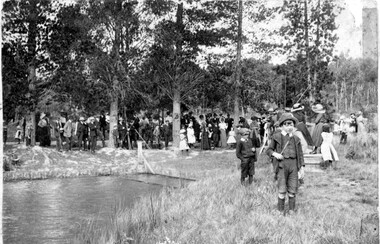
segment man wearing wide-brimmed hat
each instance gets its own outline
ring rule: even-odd
[[[119,117],[118,129],[119,139],[120,147],[126,149],[127,149],[128,144],[127,143],[127,136],[128,131],[127,130],[127,126],[122,117]]]
[[[304,111],[304,106],[303,106],[299,103],[297,103],[293,105],[291,109],[291,112],[296,119],[297,117],[298,122],[296,125],[297,130],[299,130],[302,134],[304,138],[307,143],[307,145],[313,147],[314,145],[312,138],[308,129],[307,130],[306,121],[306,117]]]
[[[260,140],[256,137],[256,133],[252,133],[253,136],[250,137],[251,133],[250,129],[245,128],[241,128],[239,132],[241,135],[241,139],[237,140],[236,151],[236,155],[241,161],[241,184],[244,185],[245,183],[245,179],[249,176],[248,184],[252,184],[253,180],[253,176],[255,173],[255,167],[254,163],[257,161],[256,152],[256,148],[260,148]]]
[[[281,132],[277,132],[273,134],[272,139],[267,150],[267,155],[272,158],[272,161],[276,177],[278,181],[278,209],[282,214],[284,211],[286,193],[288,194],[289,200],[289,213],[292,214],[295,210],[295,198],[297,193],[299,176],[303,178],[304,159],[300,139],[292,133],[295,131],[295,125],[299,121],[290,113],[283,113],[278,122]]]
[[[315,126],[312,135],[312,137],[314,145],[314,149],[311,154],[315,154],[319,152],[320,152],[320,147],[322,143],[323,140],[321,135],[322,131],[322,128],[324,124],[328,124],[330,121],[330,119],[325,109],[322,104],[317,104],[313,106],[312,107],[312,111],[317,114],[317,116],[315,120]]]
[[[88,127],[86,123],[85,124],[85,119],[82,115],[79,119],[78,127],[77,129],[77,133],[79,145],[79,151],[82,151],[82,141],[83,143],[83,150],[86,151],[87,149],[88,131]]]

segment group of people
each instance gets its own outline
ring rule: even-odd
[[[278,193],[278,204],[277,202],[278,211],[282,214],[284,213],[285,205],[285,199],[287,193],[289,202],[289,213],[291,214],[295,212],[296,196],[300,179],[303,179],[304,171],[303,167],[305,166],[302,148],[300,138],[295,135],[296,127],[300,122],[292,113],[287,112],[282,114],[276,122],[276,128],[271,135],[270,141],[266,151],[267,155],[271,158],[273,165],[275,177],[277,181]],[[241,184],[246,185],[246,180],[248,177],[248,184],[252,184],[254,180],[253,177],[255,173],[255,162],[257,161],[258,149],[260,146],[260,141],[258,135],[247,128],[243,128],[239,130],[240,138],[237,142],[236,149],[236,155],[241,161]]]
[[[314,128],[312,134],[309,133],[306,122],[304,108],[301,104],[297,103],[293,107],[282,113],[277,113],[271,108],[269,117],[257,122],[265,121],[265,129],[269,135],[266,148],[266,153],[271,159],[274,171],[274,177],[277,182],[278,194],[277,209],[282,215],[284,212],[286,195],[288,196],[289,214],[294,213],[296,204],[296,196],[299,186],[302,182],[304,177],[304,153],[321,153],[323,160],[321,164],[322,168],[331,167],[332,161],[338,161],[339,159],[336,151],[333,145],[333,127],[334,122],[321,103],[312,106],[312,110],[316,115]],[[241,184],[246,185],[246,180],[248,177],[248,184],[252,184],[255,171],[255,162],[257,161],[258,151],[262,144],[260,142],[260,133],[256,128],[261,126],[251,126],[243,124],[241,129],[237,130],[241,137],[237,139],[236,152],[236,156],[241,160]],[[351,127],[355,127],[354,114],[351,114],[350,120],[344,121]],[[308,150],[310,148],[314,149],[312,151]],[[354,132],[352,128],[350,132]]]

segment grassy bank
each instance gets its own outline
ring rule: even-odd
[[[351,138],[348,145],[338,145],[336,148],[341,159],[336,168],[321,172],[311,172],[307,173],[304,185],[297,196],[297,214],[293,216],[279,216],[276,211],[277,193],[271,167],[266,156],[260,156],[256,173],[256,182],[252,186],[244,187],[239,184],[239,172],[235,165],[236,160],[232,150],[217,158],[211,154],[202,155],[203,160],[194,160],[193,168],[200,164],[222,165],[217,174],[210,174],[182,189],[164,189],[158,197],[148,196],[137,202],[133,208],[129,209],[116,208],[112,225],[99,228],[92,225],[82,229],[75,242],[80,243],[378,243],[378,166],[377,135],[370,134],[363,137]]]

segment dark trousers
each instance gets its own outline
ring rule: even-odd
[[[106,136],[106,127],[100,127],[100,130],[103,135],[103,138],[107,137]]]
[[[72,149],[72,137],[65,137],[66,146],[66,150],[68,151]]]
[[[289,193],[296,194],[298,189],[298,173],[297,160],[295,159],[284,159],[280,164],[278,174],[278,185],[279,193]]]
[[[95,136],[90,136],[90,150],[93,152],[95,152],[97,141],[97,137]]]
[[[345,132],[341,132],[340,143],[341,144],[346,144],[347,140],[347,133]]]
[[[26,137],[26,146],[30,146],[31,144],[31,138]]]
[[[79,149],[80,151],[82,147],[82,141],[83,143],[83,149],[86,150],[87,143],[87,139],[88,135],[86,135],[83,133],[79,133],[78,137]]]
[[[169,143],[170,137],[170,135],[164,135],[165,147],[166,148],[167,148]]]
[[[250,158],[245,158],[242,160],[241,161],[241,178],[244,179],[248,176],[253,176],[255,173],[254,157],[248,157]]]

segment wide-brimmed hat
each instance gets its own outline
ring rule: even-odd
[[[285,121],[290,120],[294,122],[294,126],[295,125],[298,123],[298,119],[294,117],[291,113],[283,113],[280,118],[278,122],[278,125],[281,126],[282,126],[282,125]]]
[[[92,117],[87,118],[90,120],[95,120],[95,118],[91,116]]]
[[[317,104],[313,106],[312,107],[312,111],[316,113],[325,113],[326,111],[323,107],[323,105],[321,104]]]
[[[121,120],[125,120],[121,117],[119,117],[119,121]]]
[[[297,103],[293,105],[291,109],[291,112],[299,111],[304,109],[304,105],[303,107],[300,103]]]
[[[84,117],[80,117],[79,119],[80,121],[84,121],[86,119]]]
[[[272,107],[268,109],[268,112],[274,112],[274,109]]]

